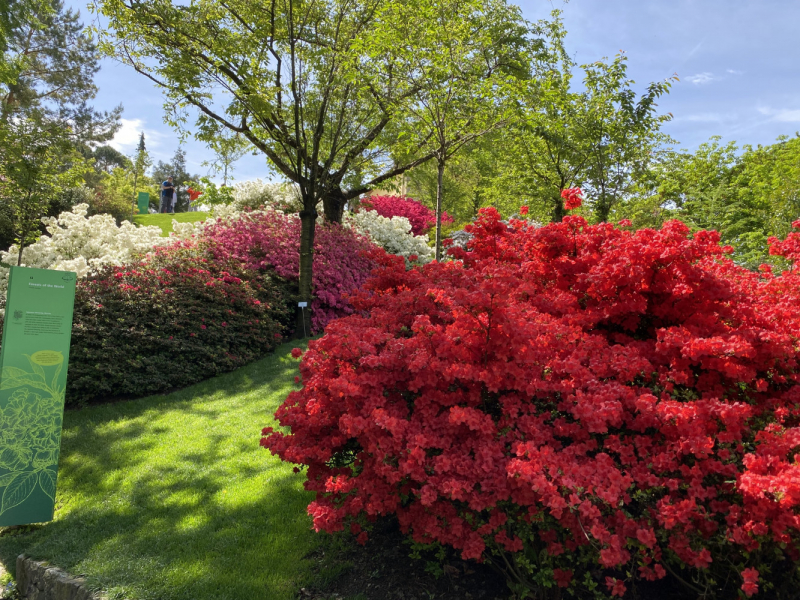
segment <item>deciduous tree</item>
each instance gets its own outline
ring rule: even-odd
[[[408,107],[421,93],[442,84],[437,68],[411,77],[410,71],[420,66],[398,47],[415,42],[396,30],[391,15],[406,4],[397,0],[269,0],[261,3],[248,0],[200,0],[181,6],[168,1],[95,0],[94,5],[108,20],[109,30],[101,35],[103,48],[155,82],[165,91],[171,122],[187,127],[193,115],[195,131],[206,138],[226,128],[244,137],[269,159],[276,170],[298,186],[303,201],[299,296],[306,303],[311,300],[311,279],[317,204],[321,201],[327,221],[340,221],[347,202],[434,156],[432,152],[414,156],[404,163],[395,162],[389,150],[397,139],[399,124],[408,118]],[[441,0],[422,0],[414,5],[418,10],[409,28],[428,26],[419,18]],[[436,27],[453,27],[455,22],[449,19]]]

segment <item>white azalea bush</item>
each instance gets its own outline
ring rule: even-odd
[[[43,235],[34,243],[24,248],[22,254],[22,266],[76,272],[80,278],[105,265],[122,265],[134,255],[147,252],[157,246],[168,242],[169,238],[161,237],[161,229],[156,226],[138,227],[126,220],[119,227],[112,215],[100,214],[87,217],[88,204],[78,204],[70,211],[61,213],[58,217],[42,218],[49,235]],[[0,251],[0,262],[17,265],[19,247],[15,245],[5,251]],[[0,303],[4,305],[8,281],[9,268],[0,267]]]
[[[373,210],[362,210],[357,213],[345,215],[344,224],[369,237],[378,245],[384,248],[388,253],[403,256],[409,264],[425,264],[434,259],[434,250],[428,246],[428,235],[415,236],[411,233],[412,227],[408,218],[395,216],[391,218],[383,217]],[[416,256],[415,261],[410,258]]]
[[[302,201],[297,186],[289,183],[272,183],[264,182],[260,179],[255,179],[238,183],[234,186],[232,194],[233,198],[232,207],[238,211],[249,209],[254,210],[263,207],[270,207],[285,213],[299,213],[302,209]]]

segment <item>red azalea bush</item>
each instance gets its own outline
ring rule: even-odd
[[[800,556],[800,366],[800,276],[797,271],[800,232],[772,248],[795,261],[795,270],[781,275],[751,273],[733,264],[715,232],[691,233],[680,221],[634,232],[606,224],[590,226],[578,216],[534,230],[518,220],[504,225],[495,209],[483,209],[472,231],[471,252],[453,249],[456,260],[406,271],[402,260],[383,256],[381,269],[354,301],[357,313],[330,324],[324,337],[311,343],[300,365],[304,389],[291,393],[276,415],[288,433],[265,430],[262,444],[285,460],[308,467],[306,488],[317,493],[309,508],[316,529],[333,532],[348,526],[364,542],[369,520],[393,513],[416,542],[446,544],[461,551],[463,557],[488,561],[504,571],[515,590],[535,590],[536,597],[627,595],[636,579],[658,580],[670,573],[697,596],[727,598],[767,591],[773,597],[794,597]]]
[[[197,238],[198,242],[207,247],[217,260],[234,260],[240,262],[245,268],[259,272],[273,272],[283,279],[296,283],[299,276],[300,219],[295,215],[287,215],[277,211],[267,210],[247,213],[232,221],[221,221],[204,229]],[[312,319],[313,332],[319,332],[333,319],[350,314],[354,311],[346,296],[363,285],[376,263],[369,255],[376,247],[369,239],[337,224],[327,224],[316,227],[314,249]]]
[[[407,218],[411,224],[413,235],[418,236],[427,232],[436,225],[436,213],[421,203],[411,198],[400,196],[388,196],[374,195],[362,201],[362,206],[370,210],[374,210],[380,215],[387,218],[397,216]],[[442,212],[442,224],[453,223],[454,219],[445,212]]]
[[[244,365],[268,353],[279,343],[290,315],[281,286],[272,278],[243,269],[233,262],[216,261],[192,242],[157,249],[145,259],[120,267],[109,267],[78,283],[77,289],[66,401],[71,404],[107,397],[141,396],[186,386]]]

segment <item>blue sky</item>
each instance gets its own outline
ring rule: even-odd
[[[675,117],[664,129],[690,151],[713,135],[742,144],[771,144],[780,134],[792,135],[800,129],[800,56],[795,29],[800,22],[800,3],[795,0],[587,0],[572,0],[568,3],[543,0],[521,0],[524,17],[533,20],[546,17],[553,8],[563,9],[569,53],[580,64],[615,55],[622,49],[628,55],[629,73],[642,91],[649,82],[677,75],[680,79],[660,102],[661,112],[671,112]],[[132,154],[140,131],[144,130],[148,147],[155,160],[169,160],[179,144],[178,135],[163,123],[161,94],[150,82],[129,68],[105,59],[95,81],[100,89],[94,105],[101,110],[124,104],[123,127],[112,144],[127,154]],[[260,156],[245,156],[236,166],[235,179],[271,178],[265,162]],[[207,174],[201,163],[213,156],[201,143],[188,140],[185,145],[190,173]],[[87,21],[86,0],[67,0],[66,5],[79,9]]]

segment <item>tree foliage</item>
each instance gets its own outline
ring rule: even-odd
[[[74,146],[74,140],[64,128],[61,122],[52,120],[40,111],[34,111],[25,118],[14,119],[0,127],[0,194],[19,252],[17,263],[21,262],[23,248],[40,236],[40,219],[46,215],[49,204],[54,198],[79,182],[88,167]]]
[[[71,128],[71,135],[87,156],[91,151],[89,145],[110,140],[119,127],[118,121],[122,110],[121,106],[109,112],[97,112],[88,103],[96,96],[97,88],[92,79],[99,69],[99,52],[80,20],[80,14],[70,9],[65,9],[62,0],[41,0],[35,1],[16,2],[14,26],[9,30],[5,58],[7,73],[0,87],[0,116],[5,123],[13,116],[34,109],[47,111],[51,118],[57,118]]]
[[[109,30],[100,32],[103,48],[155,82],[165,91],[171,122],[185,126],[192,118],[200,139],[214,138],[225,128],[242,136],[267,157],[276,170],[299,187],[303,203],[299,298],[310,301],[317,202],[321,201],[327,221],[340,221],[347,202],[433,156],[430,152],[397,164],[390,151],[411,104],[424,92],[442,84],[436,65],[419,65],[412,55],[425,49],[415,45],[430,42],[435,36],[408,40],[410,52],[400,51],[396,15],[402,13],[413,19],[402,24],[408,29],[425,27],[422,17],[442,0],[425,0],[412,5],[396,0],[271,0],[260,4],[245,0],[199,0],[186,5],[176,5],[169,1],[95,0],[94,5],[108,20]],[[436,24],[449,29],[458,15]]]
[[[522,204],[527,204],[537,219],[560,221],[565,214],[561,194],[563,190],[578,187],[586,188],[588,207],[597,221],[607,221],[614,207],[631,196],[634,185],[648,169],[658,151],[667,139],[660,131],[660,125],[672,117],[658,114],[656,100],[670,89],[671,79],[649,84],[640,96],[634,89],[635,82],[627,76],[627,57],[621,54],[609,61],[605,59],[578,67],[569,56],[564,46],[566,33],[556,10],[553,20],[540,26],[548,33],[541,38],[545,44],[532,58],[531,70],[539,75],[521,82],[517,98],[516,117],[504,131],[502,143],[498,146],[494,172],[484,186],[484,194],[499,204],[515,203],[511,213]],[[582,86],[575,86],[572,81],[577,71],[583,74]]]
[[[800,136],[779,138],[774,144],[754,147],[747,145],[740,148],[733,142],[722,144],[718,136],[703,144],[694,152],[669,152],[654,166],[648,178],[641,181],[635,200],[617,212],[617,216],[629,218],[638,226],[655,226],[669,218],[679,217],[696,229],[717,229],[725,242],[734,246],[737,262],[754,269],[764,262],[779,267],[786,264],[781,258],[770,256],[767,241],[770,236],[784,237],[790,230],[792,222],[800,216]]]

